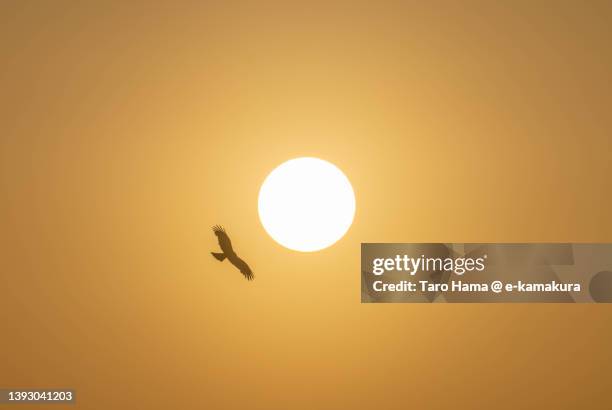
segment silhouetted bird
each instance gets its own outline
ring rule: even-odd
[[[240,270],[247,280],[254,280],[254,275],[247,263],[240,259],[234,251],[229,237],[228,236],[223,227],[217,225],[212,228],[218,239],[219,244],[223,252],[221,253],[210,252],[217,260],[222,261],[227,258],[230,263]]]

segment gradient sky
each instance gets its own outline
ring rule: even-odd
[[[611,204],[612,2],[421,2],[203,2],[167,3],[3,1],[0,7],[0,199],[0,387],[74,387],[79,408],[251,408],[255,409],[430,408],[610,407],[612,308],[602,305],[360,305],[360,242],[612,242]],[[278,164],[298,156],[317,156],[338,165],[352,181],[357,201],[356,220],[346,236],[333,247],[311,255],[288,251],[267,236],[257,217],[257,193],[265,177]],[[218,247],[210,226],[224,224],[239,252],[258,275],[252,284],[208,253]]]

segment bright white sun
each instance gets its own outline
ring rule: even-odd
[[[340,169],[328,162],[317,158],[304,157],[290,160],[280,165],[269,174],[262,185],[259,193],[258,206],[260,219],[266,231],[276,242],[290,249],[305,252],[310,252],[327,248],[343,237],[352,224],[355,212],[355,196],[350,182]]]

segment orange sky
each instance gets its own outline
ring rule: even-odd
[[[0,387],[74,387],[79,408],[252,408],[256,409],[425,408],[609,407],[609,380],[612,369],[610,307],[594,305],[360,305],[360,242],[612,242],[611,130],[612,8],[609,2],[469,2],[405,2],[237,2],[162,4],[120,2],[99,4],[7,1],[0,5],[1,100],[0,167],[0,319]],[[281,162],[299,156],[316,156],[332,162],[344,171],[354,186],[358,208],[353,226],[339,243],[319,253],[303,254],[284,249],[267,236],[257,217],[257,192],[266,175]],[[218,246],[210,226],[224,224],[235,246],[258,276],[252,284],[208,254]]]

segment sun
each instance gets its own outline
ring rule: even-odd
[[[355,196],[350,182],[343,172],[331,163],[314,157],[302,157],[287,161],[278,166],[267,176],[260,189],[258,201],[259,216],[264,229],[276,242],[289,249],[304,252],[313,252],[329,247],[342,238],[351,226],[355,213]]]

